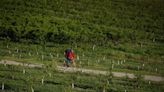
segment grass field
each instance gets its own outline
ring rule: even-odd
[[[12,60],[20,62],[41,63],[48,67],[42,69],[22,67],[23,66],[0,65],[0,88],[5,92],[33,92],[33,90],[36,92],[57,92],[129,92],[164,92],[164,86],[163,82],[158,82],[144,81],[141,75],[152,75],[164,77],[164,30],[164,9],[164,0],[0,0],[0,60]],[[62,65],[64,58],[64,50],[67,48],[72,48],[75,52],[77,67],[99,70],[114,71],[132,73],[139,76],[136,79],[120,78],[113,77],[112,75],[105,76],[99,75],[93,75],[77,73],[63,73],[55,70],[56,65]],[[44,79],[44,84],[42,84],[42,79]],[[27,72],[23,73],[24,69]],[[75,87],[72,87],[73,83]]]
[[[94,69],[111,71],[128,72],[133,73],[140,76],[140,75],[147,74],[154,75],[163,76],[163,64],[160,62],[154,62],[150,60],[154,57],[150,57],[147,61],[147,57],[142,57],[144,61],[140,61],[140,60],[136,58],[136,54],[130,57],[126,57],[127,52],[115,49],[110,49],[112,48],[107,49],[101,46],[96,46],[93,51],[93,46],[88,44],[87,46],[82,44],[78,46],[72,46],[68,44],[52,45],[49,44],[45,47],[36,44],[14,43],[9,41],[7,45],[2,41],[1,41],[0,52],[1,53],[0,58],[2,60],[12,60],[21,62],[34,63],[39,63],[44,64],[49,67],[42,69],[30,69],[26,67],[16,66],[7,66],[1,65],[1,84],[5,83],[5,90],[17,92],[26,92],[27,90],[32,91],[31,87],[37,92],[53,92],[53,90],[57,90],[60,92],[78,92],[76,91],[84,92],[88,91],[99,92],[105,90],[111,92],[125,92],[125,90],[128,92],[163,92],[163,82],[158,82],[144,81],[141,76],[137,78],[139,79],[118,78],[107,76],[97,76],[89,75],[78,73],[62,73],[55,71],[56,64],[62,66],[64,58],[63,52],[65,48],[70,47],[74,48],[75,55],[79,57],[79,61],[76,61],[77,65],[76,67]],[[71,87],[72,78],[76,78],[75,89]],[[42,78],[45,78],[45,83],[43,86],[41,82]],[[23,74],[23,70],[27,70],[27,74]],[[105,83],[103,82],[109,80],[113,82]],[[139,59],[142,55],[138,54]],[[152,90],[148,90],[149,87]],[[127,53],[130,54],[132,53]],[[51,73],[51,78],[50,76]],[[32,84],[31,82],[32,79]]]
[[[82,45],[78,47],[74,47],[74,51],[75,51],[76,57],[79,57],[79,60],[76,60],[77,64],[77,67],[92,68],[102,70],[108,70],[112,68],[112,71],[119,71],[135,73],[146,74],[161,75],[162,77],[164,73],[162,58],[159,58],[155,60],[154,57],[146,56],[142,56],[142,54],[134,54],[122,51],[109,48],[109,49],[100,46],[96,47],[93,51],[93,47],[90,45],[83,47],[83,45]],[[8,48],[4,45],[5,46],[1,45],[1,53],[4,53],[1,56],[2,59],[9,59],[18,61],[29,62],[34,62],[46,64],[53,62],[57,62],[59,65],[63,64],[64,56],[64,50],[68,47],[73,47],[67,44],[59,45],[57,45],[53,47],[47,47],[43,48],[43,47],[39,45],[31,44],[25,45],[27,44],[14,43],[10,43],[9,45],[8,43]],[[29,47],[30,45],[30,49]]]
[[[35,92],[54,92],[54,90],[60,92],[100,92],[104,90],[106,91],[113,92],[126,92],[124,91],[131,92],[157,92],[155,91],[162,92],[163,90],[163,82],[162,82],[155,83],[157,82],[144,81],[141,77],[135,78],[137,79],[120,78],[115,78],[110,75],[105,76],[99,75],[94,76],[92,75],[78,73],[64,73],[58,72],[56,71],[54,66],[50,66],[46,68],[40,69],[41,68],[36,68],[34,69],[25,67],[17,66],[13,66],[9,65],[5,66],[4,65],[0,65],[0,81],[1,83],[4,87],[5,92],[27,92],[32,92],[32,88]],[[1,88],[2,90],[2,85]]]

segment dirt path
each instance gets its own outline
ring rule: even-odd
[[[35,67],[38,68],[42,68],[43,66],[43,64],[37,64],[25,63],[13,61],[6,60],[2,60],[1,59],[0,64],[9,65],[19,65],[28,67],[35,68]]]
[[[57,66],[57,69],[64,72],[80,72],[90,74],[96,74],[96,75],[100,74],[105,75],[109,73],[107,71],[95,70],[90,69],[78,68],[70,67],[66,68],[68,67]],[[164,81],[164,78],[159,76],[147,75],[143,75],[144,80],[156,81],[157,82]],[[129,78],[136,78],[136,76],[135,75],[131,73],[119,72],[112,72],[113,76],[118,77],[126,77],[127,76]]]
[[[70,67],[66,68],[68,67],[57,66],[57,68],[59,71],[66,72],[80,72],[88,74],[94,74],[96,75],[100,74],[105,75],[109,73],[106,71],[96,70],[88,69],[80,68]],[[45,65],[41,64],[39,64],[25,63],[13,61],[5,60],[1,60],[0,63],[1,64],[7,65],[5,64],[12,65],[18,65],[25,66],[33,68],[35,67],[37,68],[41,68]],[[164,78],[159,76],[147,75],[143,75],[144,80],[156,81],[157,82],[164,81]],[[119,72],[112,72],[113,76],[118,77],[123,77],[127,76],[129,78],[133,78],[137,77],[135,75],[131,73]]]

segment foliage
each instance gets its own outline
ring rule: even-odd
[[[99,45],[106,44],[111,41],[115,44],[119,44],[121,42],[125,42],[130,41],[134,42],[151,40],[156,39],[156,41],[162,41],[164,40],[161,34],[163,34],[163,26],[164,20],[163,22],[164,11],[163,13],[164,8],[162,4],[162,0],[144,0],[146,1],[140,0],[135,1],[123,0],[125,1],[120,0],[114,1],[116,0],[96,0],[98,1],[79,0],[78,2],[74,0],[43,0],[16,0],[18,1],[12,0],[1,0],[0,11],[0,39],[8,37],[13,41],[21,41],[21,39],[29,40],[34,43],[40,43],[40,41],[52,42],[57,43],[82,42],[94,43]]]

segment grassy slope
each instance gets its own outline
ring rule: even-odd
[[[0,10],[1,14],[0,18],[1,22],[0,26],[1,30],[5,30],[14,31],[16,38],[10,37],[18,41],[20,38],[25,38],[33,40],[37,40],[40,37],[44,36],[47,41],[59,42],[64,40],[69,41],[77,42],[79,41],[100,43],[105,41],[112,40],[117,43],[118,42],[125,42],[129,41],[136,42],[151,40],[155,39],[158,41],[163,41],[163,37],[161,36],[163,27],[163,20],[164,11],[163,13],[164,7],[162,6],[163,0],[137,0],[133,1],[125,0],[124,1],[120,0],[99,0],[95,1],[85,0],[77,0],[79,1],[72,0],[66,1],[68,0],[60,0],[62,1],[54,0],[38,0],[32,1],[34,0],[25,1],[19,0],[15,1],[11,0],[2,0]],[[49,36],[51,37],[46,37],[45,35]],[[66,38],[62,38],[63,35]],[[28,35],[31,34],[31,36]]]
[[[164,38],[163,37],[164,13],[163,0],[95,0],[97,1],[89,0],[22,0],[1,0],[0,5],[0,39],[2,40],[0,43],[0,59],[10,59],[18,61],[29,62],[35,62],[48,64],[53,61],[57,61],[61,65],[63,61],[63,50],[68,47],[74,48],[75,52],[80,58],[79,67],[108,70],[114,62],[114,67],[113,71],[132,72],[138,74],[148,74],[159,75],[163,76],[164,72],[163,62],[164,60],[164,42],[163,44]],[[45,50],[39,45],[33,44],[28,44],[27,39],[29,42],[42,41],[44,40],[53,42],[53,44],[48,44]],[[140,91],[146,92],[161,91],[163,87],[158,88],[154,83],[152,90],[144,89],[144,90],[135,88],[136,92]],[[23,42],[25,38],[25,44],[9,42],[3,39],[7,36],[11,39],[19,40]],[[14,85],[18,84],[19,81],[11,82],[14,80],[11,80],[8,85],[9,85],[9,90],[12,89],[16,90],[19,85],[14,89]],[[112,90],[119,91],[119,86],[123,90],[126,88],[123,82],[122,88],[116,83]],[[50,91],[48,88],[52,86],[58,89],[58,85],[57,87],[48,85],[47,86],[47,90],[44,86],[42,90]],[[118,60],[121,61],[126,60],[126,62],[121,65],[118,65]],[[57,44],[59,43],[68,43],[68,41],[75,42],[72,44]],[[97,44],[94,51],[92,49],[93,44]],[[130,89],[128,85],[131,85],[126,80],[125,85],[127,82],[127,88]],[[51,60],[50,52],[54,56]],[[12,35],[6,32],[8,31],[11,32],[13,31]],[[133,85],[131,91],[134,92],[133,88],[136,85]],[[41,59],[42,55],[44,55],[44,60]],[[145,88],[148,84],[143,84]],[[7,76],[8,72],[6,72],[5,79]],[[37,56],[37,50],[40,53]],[[60,55],[57,58],[57,52]],[[10,48],[7,48],[7,43]],[[20,51],[16,52],[18,48]],[[92,89],[97,90],[96,87]],[[49,33],[54,35],[48,35]],[[138,71],[138,65],[140,68]],[[158,70],[156,73],[156,67]],[[122,82],[119,79],[118,82]],[[85,80],[83,83],[87,83]],[[42,88],[39,85],[38,88]],[[63,86],[59,86],[59,87],[63,88]],[[98,45],[104,45],[102,46],[97,46]],[[63,40],[63,39],[67,41],[65,42]],[[9,50],[11,52],[9,55]],[[143,69],[143,64],[145,64]],[[68,91],[70,88],[68,86]],[[31,53],[31,56],[28,54]],[[3,80],[2,75],[1,78]]]
[[[5,90],[11,92],[23,92],[30,91],[31,89],[31,87],[33,87],[35,91],[44,92],[52,92],[55,90],[61,92],[69,91],[72,92],[87,92],[85,91],[92,92],[97,92],[102,91],[105,86],[105,88],[107,91],[118,92],[126,90],[130,92],[153,92],[155,91],[162,92],[163,88],[162,87],[163,83],[161,82],[157,83],[153,82],[152,81],[150,85],[148,81],[144,81],[139,79],[116,78],[110,78],[110,76],[103,76],[99,75],[95,76],[90,75],[86,75],[78,73],[64,73],[56,72],[54,66],[49,66],[48,68],[42,69],[31,69],[19,66],[6,66],[0,65],[0,83],[4,83],[5,87]],[[71,89],[71,83],[74,82],[75,86],[75,88],[73,89]],[[41,81],[44,77],[44,83],[42,86]],[[23,69],[26,71],[24,75],[23,73]],[[109,81],[109,84],[106,82]],[[151,90],[149,89],[150,87],[151,89]],[[51,72],[51,77],[50,75]]]
[[[162,58],[158,58],[158,59],[152,57],[148,57],[150,56],[146,54],[136,54],[128,52],[121,51],[117,49],[108,48],[99,46],[96,46],[93,52],[92,45],[86,45],[88,44],[82,45],[78,44],[78,46],[72,46],[67,44],[57,45],[53,45],[51,48],[49,44],[45,49],[39,45],[30,44],[10,43],[12,42],[8,43],[8,49],[6,45],[1,45],[1,59],[9,59],[24,62],[34,62],[47,64],[53,62],[57,62],[60,66],[63,62],[64,58],[63,54],[63,50],[68,47],[70,47],[74,48],[75,53],[79,58],[79,60],[77,62],[77,67],[90,68],[98,69],[103,70],[108,70],[114,65],[113,71],[118,71],[135,73],[148,74],[159,75],[163,76],[164,69],[163,68]],[[0,43],[3,44],[3,42]],[[138,69],[139,66],[139,71]],[[157,72],[156,70],[157,67]],[[30,45],[30,49],[29,47]],[[143,65],[144,63],[144,67]]]

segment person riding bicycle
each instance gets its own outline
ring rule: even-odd
[[[69,48],[67,48],[64,53],[65,58],[64,62],[64,66],[65,66],[69,67],[69,63],[72,62],[72,63],[75,67],[75,63],[74,60],[75,56],[73,50]]]

